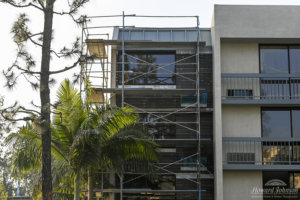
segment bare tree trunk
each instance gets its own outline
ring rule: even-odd
[[[50,112],[50,101],[49,78],[50,58],[51,42],[52,36],[53,14],[53,10],[54,0],[46,0],[46,7],[44,11],[44,24],[43,35],[42,54],[41,65],[40,88],[41,110],[41,122],[42,144],[42,194],[43,200],[52,200],[52,187],[51,164],[51,145]]]
[[[88,172],[88,200],[92,200],[93,198],[93,180],[92,171],[89,167]]]
[[[74,178],[74,200],[80,200],[80,175],[79,170],[78,170],[75,175]]]

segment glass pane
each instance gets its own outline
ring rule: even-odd
[[[294,177],[293,188],[295,188],[300,189],[300,173],[294,173]]]
[[[291,136],[290,114],[290,110],[265,110],[263,111],[262,112],[262,133],[263,137],[270,138],[290,138]]]
[[[300,46],[291,46],[290,49],[289,53],[290,59],[290,73],[300,73]]]
[[[287,46],[261,46],[260,51],[260,63],[261,73],[289,73],[288,66],[288,50]]]
[[[293,137],[296,138],[300,138],[300,110],[292,110],[292,121]]]
[[[163,53],[135,52],[129,52],[128,55],[125,55],[125,84],[142,85],[174,85],[175,83],[175,64],[174,66],[175,58],[175,54],[170,54],[162,52]],[[121,69],[121,64],[118,65],[119,75],[119,84],[122,77]],[[120,55],[118,57],[118,62],[121,62],[122,59]]]
[[[146,76],[145,74],[142,74],[147,72],[147,65],[145,64],[146,56],[147,55],[139,54],[133,54],[129,56],[126,56],[127,60],[128,63],[125,66],[125,80],[126,80],[128,76],[128,83],[126,84],[145,84],[145,80]]]
[[[148,80],[149,84],[175,84],[175,74],[174,76],[175,70],[175,65],[173,64],[175,61],[175,55],[173,54],[149,54],[147,60],[148,62],[153,64],[149,64],[148,69],[149,74],[148,75]]]

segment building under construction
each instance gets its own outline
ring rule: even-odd
[[[126,106],[134,107],[139,116],[139,122],[149,128],[160,147],[160,160],[155,166],[158,176],[154,180],[150,180],[146,174],[137,174],[130,172],[125,172],[123,182],[116,176],[110,176],[110,185],[102,180],[102,187],[94,190],[102,194],[109,193],[111,199],[175,199],[179,200],[214,199],[213,128],[212,75],[212,53],[210,29],[199,28],[199,20],[197,16],[151,16],[123,15],[110,16],[92,16],[86,18],[82,33],[86,56],[86,61],[82,68],[83,78],[88,76],[95,93],[91,98],[94,103],[111,103],[121,107]],[[146,27],[126,26],[127,18],[159,18],[163,20],[167,18],[194,20],[194,27]],[[110,18],[119,18],[123,22],[119,25],[102,26],[97,20],[106,20]],[[82,80],[81,89],[84,92],[84,85]]]

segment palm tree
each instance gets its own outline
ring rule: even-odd
[[[157,147],[151,135],[145,132],[142,128],[138,128],[134,125],[137,120],[137,116],[133,113],[133,109],[129,107],[119,108],[109,105],[92,107],[83,103],[79,93],[67,79],[61,84],[57,94],[57,101],[53,116],[51,143],[52,147],[54,179],[59,182],[68,183],[68,176],[73,177],[74,181],[74,200],[79,199],[79,180],[81,171],[88,171],[92,173],[92,166],[104,169],[112,169],[121,176],[123,167],[119,167],[132,162],[134,160],[138,160],[142,162],[157,161]],[[36,168],[40,167],[41,159],[41,138],[38,121],[23,126],[18,133],[11,134],[7,139],[7,143],[14,143],[17,149],[14,153],[13,165],[20,171]],[[92,185],[89,183],[89,197],[92,192]]]

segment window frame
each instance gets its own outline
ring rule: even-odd
[[[259,73],[262,74],[261,65],[261,50],[263,46],[267,46],[272,47],[272,46],[276,47],[275,46],[279,47],[280,46],[285,47],[283,46],[287,47],[288,59],[288,74],[291,74],[291,70],[290,55],[290,51],[291,47],[296,46],[298,46],[300,50],[300,44],[266,44],[262,43],[260,44],[259,45],[259,52],[258,50],[259,58]]]
[[[173,76],[170,71],[170,77],[160,77],[156,78],[157,82],[156,80],[157,83],[149,83],[151,79],[151,75],[150,77],[148,73],[146,73],[139,79],[143,79],[143,83],[142,84],[138,83],[136,83],[133,79],[132,84],[130,80],[129,83],[125,83],[125,85],[162,85],[171,86],[176,85],[176,74],[175,76],[176,70],[176,51],[163,51],[149,50],[151,51],[143,50],[129,50],[124,53],[131,55],[144,55],[148,58],[149,55],[173,55],[174,57],[174,61],[173,63],[174,69]],[[159,83],[159,78],[167,78],[174,81],[171,82],[173,83],[165,83],[163,84]],[[118,51],[117,60],[118,64],[117,65],[117,71],[121,71],[119,66],[120,66],[119,62],[121,62],[121,51]],[[119,79],[118,77],[118,81],[117,82],[119,86],[121,84]],[[151,65],[145,65],[147,68]],[[163,63],[166,64],[172,64],[170,63]],[[158,65],[161,65],[161,63],[158,63]],[[119,77],[120,77],[120,75],[116,76]]]
[[[297,108],[291,107],[261,107],[261,112],[260,110],[261,116],[261,135],[262,139],[264,137],[263,132],[263,123],[262,112],[265,111],[289,111],[290,117],[290,127],[291,133],[290,137],[292,138],[296,138],[294,137],[293,128],[293,118],[292,111],[295,110],[300,111],[300,108],[296,107]]]
[[[259,73],[262,74],[299,74],[300,76],[300,71],[299,73],[293,72],[291,72],[291,59],[290,50],[294,47],[298,47],[300,50],[300,44],[259,44],[259,48],[258,52],[259,56]],[[286,47],[287,51],[287,61],[288,73],[262,73],[262,63],[261,52],[264,46],[265,47],[273,47]],[[298,99],[299,94],[298,91],[298,87],[296,93],[294,90],[295,86],[293,85],[298,84],[299,80],[299,78],[284,78],[283,82],[287,80],[288,84],[281,84],[289,87],[285,89],[287,90],[288,95],[284,95],[276,94],[276,96],[269,96],[268,91],[263,97],[263,98],[270,99]],[[271,84],[270,81],[274,80],[274,84],[279,84],[281,83],[276,83],[276,81],[280,81],[280,79],[272,78],[266,78],[265,81],[269,81],[269,84]],[[264,83],[261,83],[265,80],[262,77],[260,84],[260,91],[263,91],[263,87]]]

